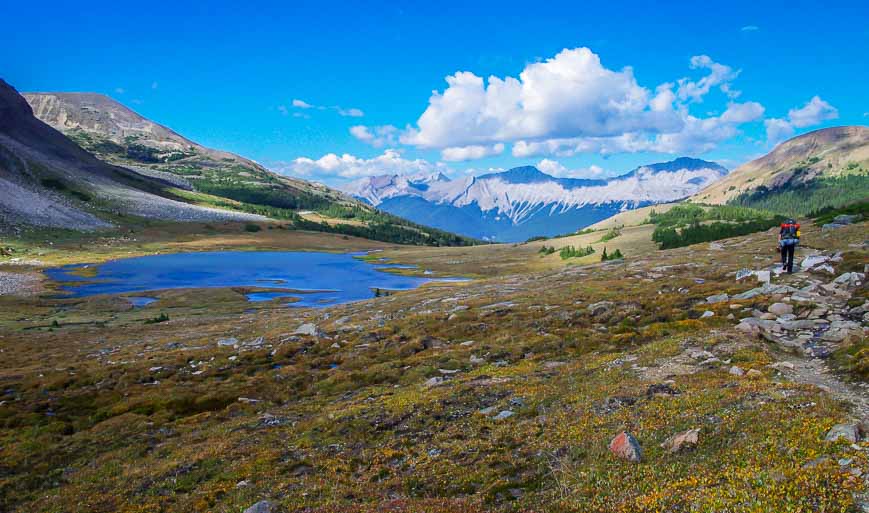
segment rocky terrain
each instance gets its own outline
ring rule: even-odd
[[[433,286],[325,309],[289,309],[278,303],[248,304],[239,290],[157,291],[158,302],[137,309],[121,296],[70,300],[0,296],[0,347],[5,363],[0,375],[0,504],[8,511],[54,511],[59,503],[71,511],[518,511],[860,511],[869,474],[865,382],[869,368],[866,222],[857,221],[832,230],[806,225],[795,275],[780,274],[770,249],[775,233],[762,233],[587,265],[563,265],[536,272],[510,272],[471,282]],[[445,256],[425,263],[436,272],[449,273],[473,255],[502,250],[496,247],[426,249]],[[412,263],[423,249],[382,253]],[[524,258],[541,258],[529,249]]]

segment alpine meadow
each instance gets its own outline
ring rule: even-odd
[[[506,3],[196,2],[62,4],[50,1],[4,6],[0,103],[0,511],[12,513],[586,513],[856,513],[869,511],[869,101],[866,95],[869,5],[854,1],[781,5],[742,1],[705,4]]]

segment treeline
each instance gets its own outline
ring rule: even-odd
[[[339,224],[333,225],[306,220],[299,215],[292,222],[297,229],[340,234],[358,237],[385,242],[402,244],[436,246],[465,246],[477,244],[478,241],[439,230],[427,228],[416,227],[411,224],[383,223],[373,223],[366,225],[359,225]]]
[[[833,222],[835,217],[839,215],[861,215],[865,219],[869,219],[869,199],[865,199],[845,206],[836,208],[829,207],[813,213],[815,224],[821,225]]]
[[[706,221],[717,221],[742,222],[770,218],[771,214],[748,206],[722,205],[709,206],[705,207],[694,204],[675,205],[668,211],[661,213],[652,210],[647,221],[660,227],[671,227],[684,226]]]
[[[651,239],[657,243],[660,249],[668,249],[717,240],[766,230],[782,222],[783,218],[772,213],[746,206],[736,205],[722,205],[704,206],[693,204],[676,205],[668,211],[662,213],[650,212],[648,221],[656,226]]]
[[[598,231],[590,228],[586,228],[579,231],[565,233],[552,236],[542,236],[544,235],[533,236],[525,240],[526,244],[527,243],[544,240],[564,238],[580,235],[591,233],[596,231]]]
[[[201,180],[196,182],[196,189],[201,192],[234,200],[245,203],[290,210],[311,210],[324,209],[330,207],[331,201],[316,195],[297,191],[248,187],[241,185],[228,185],[212,181]]]
[[[744,235],[766,230],[781,223],[785,219],[781,217],[775,217],[768,219],[762,219],[738,223],[731,223],[715,222],[703,224],[696,222],[680,229],[660,226],[656,227],[652,235],[652,240],[658,244],[660,249],[668,249]]]
[[[731,204],[762,209],[792,217],[811,216],[830,208],[836,208],[863,200],[869,196],[869,174],[850,174],[845,176],[815,179],[805,183],[772,190],[763,185],[750,192],[744,193],[731,200]]]

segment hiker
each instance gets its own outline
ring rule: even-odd
[[[795,250],[796,246],[799,242],[800,234],[800,224],[796,223],[794,219],[788,219],[781,224],[780,231],[778,238],[779,249],[781,254],[782,265],[782,269],[787,271],[789,274],[793,272],[793,263]]]

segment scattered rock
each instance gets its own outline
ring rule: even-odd
[[[239,342],[236,338],[232,337],[218,340],[216,344],[220,347],[230,346],[228,347],[235,347],[237,346]]]
[[[755,369],[751,369],[746,372],[746,376],[747,376],[751,378],[757,378],[763,376],[763,373],[759,370]]]
[[[267,500],[263,500],[256,503],[248,508],[244,510],[244,513],[273,513],[276,511],[274,506],[271,502]]]
[[[714,354],[708,351],[700,349],[688,349],[687,353],[689,357],[695,360],[706,360],[714,357]]]
[[[671,453],[675,453],[696,447],[697,443],[698,445],[700,428],[696,428],[675,434],[666,439],[660,446]]]
[[[848,272],[844,273],[832,281],[835,284],[840,285],[850,289],[859,287],[861,283],[865,280],[865,274],[856,272]]]
[[[497,414],[494,418],[494,420],[504,420],[516,414],[512,411],[508,410],[503,410]]]
[[[603,314],[611,310],[614,304],[610,301],[602,301],[595,303],[588,306],[587,309],[593,316],[598,316]]]
[[[783,370],[794,370],[794,365],[789,362],[783,361],[781,362],[776,362],[767,366],[780,371]]]
[[[793,306],[788,304],[778,302],[780,303],[774,303],[767,308],[768,312],[778,316],[789,314],[793,314]]]
[[[729,374],[739,377],[743,376],[746,373],[739,367],[734,365],[728,370]]]
[[[708,311],[704,311],[700,318],[702,319],[711,317],[715,315],[714,312],[707,310]]]
[[[730,299],[730,295],[723,293],[721,294],[713,295],[706,298],[707,303],[712,304],[726,301]]]
[[[802,270],[810,270],[815,267],[826,263],[830,261],[830,257],[822,255],[810,255],[805,258],[802,261],[799,265]]]
[[[657,383],[649,385],[649,386],[646,392],[647,397],[672,396],[680,394],[681,392],[668,383]]]
[[[295,335],[305,335],[317,337],[321,336],[321,332],[315,324],[311,323],[305,323],[298,327],[293,333]]]
[[[622,459],[632,462],[642,462],[642,450],[640,445],[634,436],[627,432],[623,431],[613,438],[609,445],[609,450],[616,456]]]
[[[426,388],[432,388],[437,386],[443,383],[444,382],[444,378],[437,376],[438,377],[434,377],[430,378],[423,383],[423,387]]]
[[[594,411],[599,414],[607,414],[612,413],[624,407],[634,405],[637,401],[637,399],[629,396],[613,396],[607,398],[593,407]]]
[[[860,437],[860,432],[858,424],[849,423],[847,424],[838,424],[833,426],[827,433],[824,439],[829,442],[834,442],[843,439],[851,443],[855,443],[859,441]]]
[[[863,218],[860,214],[850,215],[843,214],[835,217],[833,220],[834,223],[842,225],[846,225],[854,223],[859,221]]]

